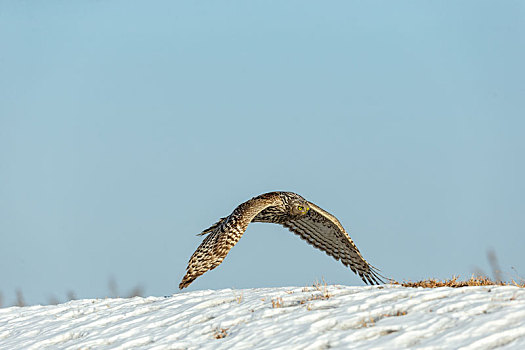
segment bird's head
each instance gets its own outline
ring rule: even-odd
[[[301,196],[295,193],[291,192],[280,192],[280,194],[285,210],[288,211],[289,215],[294,216],[301,216],[305,215],[309,212],[310,208],[310,204]]]
[[[307,214],[310,209],[309,203],[303,200],[296,200],[298,201],[293,201],[290,206],[290,209],[291,215],[296,216],[302,216]]]

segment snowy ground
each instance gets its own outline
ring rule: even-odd
[[[414,348],[437,349],[490,349],[494,348],[525,349],[525,289],[514,287],[479,287],[424,289],[415,289],[396,286],[369,287],[329,286],[325,288],[299,287],[185,292],[166,297],[78,300],[55,306],[12,307],[0,309],[0,349],[43,349],[47,348],[94,349],[313,349],[339,348],[344,349],[361,348],[388,349]]]

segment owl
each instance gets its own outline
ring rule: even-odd
[[[198,277],[206,272],[219,266],[232,248],[239,240],[251,222],[273,223],[282,225],[310,244],[326,253],[350,268],[353,272],[359,275],[366,284],[375,284],[384,283],[378,269],[369,264],[363,257],[357,247],[336,217],[295,193],[289,192],[269,192],[255,197],[237,206],[229,216],[222,218],[199,235],[206,236],[189,260],[186,273],[179,285],[180,290],[187,287]]]

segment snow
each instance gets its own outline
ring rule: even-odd
[[[236,290],[228,289],[185,292],[166,297],[76,300],[61,305],[0,308],[0,349],[206,349],[360,349],[364,348],[385,349],[413,348],[418,349],[525,349],[525,289],[511,286],[421,289],[396,286],[353,287],[337,285],[333,286],[271,288]]]

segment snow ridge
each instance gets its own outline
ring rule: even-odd
[[[77,300],[54,306],[13,307],[0,309],[0,349],[217,349],[359,349],[363,348],[388,349],[398,348],[433,349],[525,349],[525,289],[509,286],[420,289],[391,286],[353,287],[336,285],[304,288],[296,287],[235,290],[208,290],[179,293],[169,297]]]

